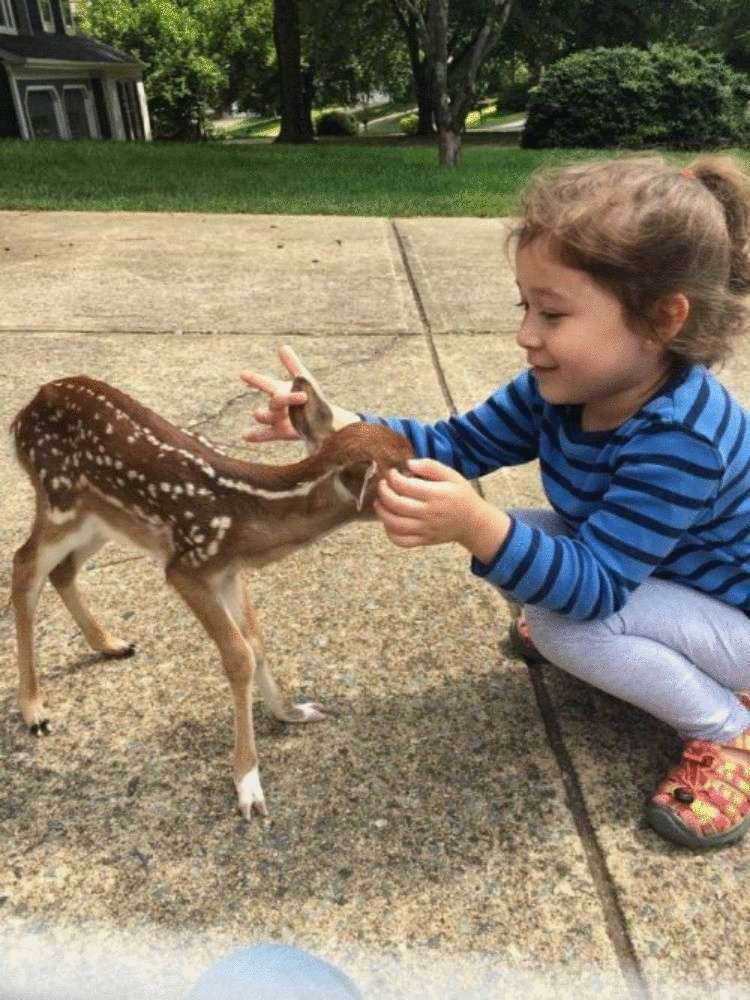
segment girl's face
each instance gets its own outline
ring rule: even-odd
[[[516,275],[525,314],[517,338],[535,375],[540,393],[547,402],[555,404],[583,404],[584,429],[605,429],[617,426],[638,410],[668,377],[670,368],[664,347],[628,327],[620,300],[594,282],[586,272],[564,266],[549,253],[547,240],[539,237],[518,251],[516,257]]]

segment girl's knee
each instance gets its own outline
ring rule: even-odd
[[[561,664],[570,662],[571,658],[575,659],[576,651],[590,648],[593,643],[611,640],[613,636],[612,630],[602,621],[596,621],[573,619],[537,606],[524,605],[523,611],[529,630],[532,641],[538,650],[551,662]]]

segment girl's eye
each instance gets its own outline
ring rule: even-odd
[[[545,321],[553,322],[563,317],[565,314],[545,311],[540,311],[539,314]],[[527,312],[529,308],[529,303],[522,301],[518,301],[515,306],[522,308]]]

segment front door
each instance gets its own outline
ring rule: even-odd
[[[72,139],[85,139],[92,138],[87,112],[83,88],[70,88],[66,87],[64,91],[64,102],[70,133]]]

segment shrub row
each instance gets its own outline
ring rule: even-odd
[[[529,148],[554,147],[625,147],[634,149],[657,146],[687,149],[711,148],[746,144],[750,136],[747,109],[750,98],[750,81],[727,65],[719,54],[699,52],[684,46],[655,45],[647,51],[632,47],[598,48],[574,54],[552,65],[539,85],[531,90],[522,145]]]

